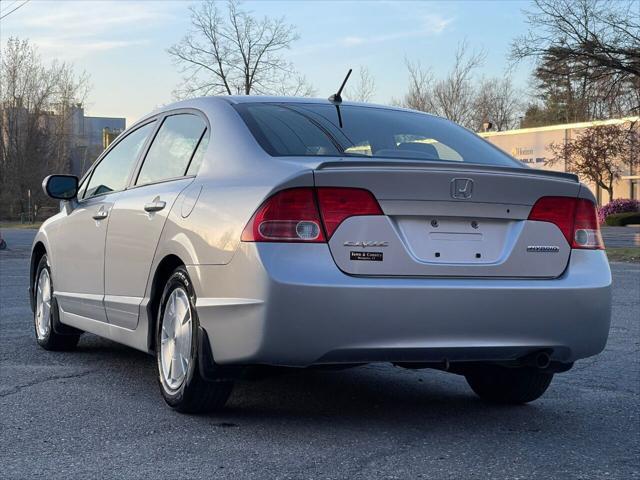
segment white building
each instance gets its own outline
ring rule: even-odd
[[[602,125],[615,125],[635,121],[640,129],[640,117],[628,117],[626,118],[539,127],[497,132],[485,132],[478,134],[519,160],[534,168],[546,168],[559,171],[565,171],[564,162],[559,162],[550,167],[545,166],[545,162],[553,156],[548,147],[552,143],[561,143],[576,137],[585,128]],[[630,168],[614,186],[614,198],[629,198],[640,199],[640,171]],[[582,178],[581,180],[590,187],[596,196],[600,204],[609,202],[608,195],[589,180]],[[640,152],[634,152],[634,155],[640,155]]]

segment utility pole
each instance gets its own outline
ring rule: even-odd
[[[28,194],[28,203],[27,220],[29,223],[33,223],[31,216],[31,191],[29,188],[27,192]]]

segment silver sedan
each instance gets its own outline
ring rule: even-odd
[[[246,96],[203,98],[173,104],[148,115],[119,136],[82,178],[52,174],[42,183],[47,194],[61,200],[61,212],[44,222],[34,241],[31,260],[31,295],[37,343],[50,350],[74,348],[82,332],[91,332],[156,356],[160,391],[169,405],[186,413],[223,407],[235,382],[253,369],[280,367],[341,367],[373,362],[390,362],[405,368],[435,368],[463,375],[481,399],[505,403],[525,403],[542,396],[555,374],[570,369],[574,362],[603,350],[609,332],[611,275],[600,235],[592,193],[571,174],[530,169],[472,133],[444,119],[410,110],[337,101]]]

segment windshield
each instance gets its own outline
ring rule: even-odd
[[[422,113],[365,106],[291,103],[241,103],[234,106],[262,147],[272,156],[336,156],[409,159],[414,160],[464,162],[514,167],[522,164],[471,132],[447,120]]]

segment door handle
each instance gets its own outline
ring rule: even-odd
[[[148,203],[144,205],[144,210],[148,212],[154,212],[159,211],[165,208],[167,202],[159,200],[155,200],[155,201]]]
[[[105,219],[108,215],[108,210],[106,210],[102,207],[91,217],[95,220],[101,220]]]

